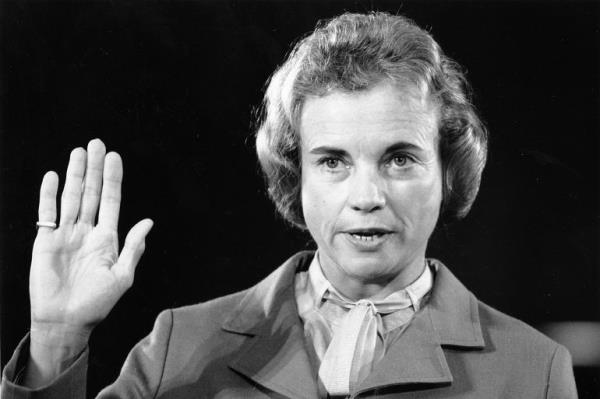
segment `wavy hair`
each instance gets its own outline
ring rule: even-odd
[[[296,44],[286,60],[274,73],[268,82],[256,137],[256,149],[259,161],[267,183],[269,196],[284,219],[296,226],[305,229],[301,200],[300,116],[304,102],[311,96],[324,96],[336,90],[347,92],[366,90],[382,82],[414,86],[439,107],[439,149],[443,175],[443,193],[441,216],[445,219],[460,219],[468,213],[477,195],[487,155],[487,133],[471,102],[470,87],[458,64],[445,55],[431,35],[406,17],[380,12],[367,14],[346,13],[327,21],[320,21],[314,31]]]

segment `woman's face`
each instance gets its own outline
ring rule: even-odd
[[[304,105],[301,117],[302,208],[307,227],[318,246],[319,258],[324,274],[337,289],[351,298],[382,297],[409,284],[417,278],[423,269],[426,246],[438,218],[442,196],[442,175],[438,149],[437,108],[417,94],[416,90],[400,89],[385,82],[367,91],[348,94],[336,91],[323,97],[308,98]]]

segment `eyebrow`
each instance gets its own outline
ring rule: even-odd
[[[312,149],[309,153],[317,155],[324,155],[324,154],[337,156],[342,157],[346,156],[348,153],[344,150],[338,148],[327,146],[320,146]]]
[[[422,151],[423,149],[419,146],[412,143],[402,141],[393,144],[389,146],[385,149],[384,154],[394,153],[400,151]],[[320,146],[314,148],[309,151],[310,154],[321,155],[325,154],[329,155],[333,155],[341,157],[347,156],[349,154],[344,150],[339,148],[328,146]]]
[[[399,142],[393,144],[386,148],[385,153],[393,153],[399,151],[423,151],[423,149],[419,146],[415,144],[407,142]]]

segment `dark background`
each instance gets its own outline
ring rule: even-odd
[[[598,2],[388,2],[362,1],[267,2],[231,1],[154,2],[114,1],[79,2],[5,1],[0,4],[1,132],[0,172],[1,362],[3,367],[29,326],[28,271],[35,226],[39,183],[45,170],[56,170],[63,178],[69,151],[97,136],[124,158],[125,170],[120,237],[139,219],[149,216],[156,221],[132,287],[92,336],[89,391],[94,393],[115,379],[128,350],[151,329],[155,316],[164,308],[194,303],[243,289],[257,282],[297,250],[313,247],[308,237],[284,225],[267,199],[254,153],[252,138],[256,107],[260,104],[266,79],[283,60],[294,40],[313,29],[317,20],[348,11],[386,10],[405,14],[430,31],[448,54],[464,66],[475,91],[475,101],[491,133],[490,155],[479,197],[465,221],[439,229],[428,254],[442,259],[481,300],[536,327],[552,321],[583,320],[600,321],[599,202],[599,44],[600,8]],[[582,399],[600,391],[600,374],[597,368],[579,367],[575,370]]]

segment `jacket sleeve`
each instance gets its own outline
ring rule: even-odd
[[[155,322],[153,331],[133,348],[127,358],[116,381],[98,394],[97,399],[136,398],[152,398],[156,396],[161,382],[173,324],[172,310],[166,310],[159,315]],[[61,399],[65,398],[84,399],[86,395],[86,388],[88,353],[88,348],[80,356],[69,368],[50,384],[35,390],[27,388],[18,384],[19,373],[24,369],[29,351],[28,346],[28,336],[20,344],[4,370],[0,397],[4,399]]]
[[[86,392],[86,385],[87,363],[89,352],[87,348],[75,361],[75,362],[60,375],[53,382],[46,386],[36,389],[26,388],[18,383],[26,367],[29,355],[29,334],[20,343],[3,371],[0,392],[0,398],[7,399],[54,399],[69,398],[80,399],[85,398]]]
[[[567,349],[563,345],[558,345],[553,356],[550,368],[548,379],[547,393],[546,398],[549,399],[577,399],[578,396],[574,377],[571,356]]]

